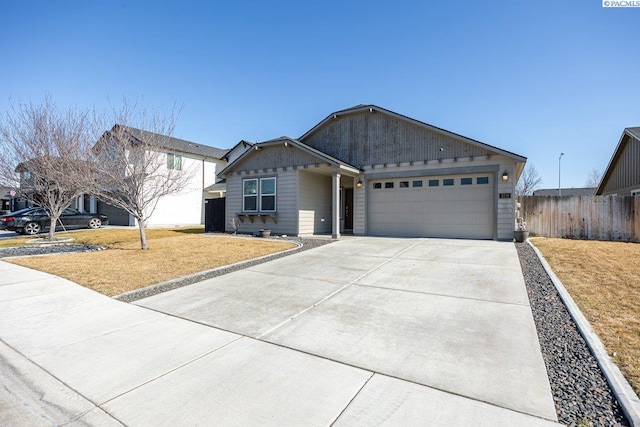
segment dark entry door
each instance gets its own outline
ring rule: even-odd
[[[345,221],[345,230],[353,230],[353,188],[344,188],[345,206],[344,219]]]
[[[217,199],[207,199],[205,207],[205,232],[225,232],[225,204],[226,198],[219,198]]]

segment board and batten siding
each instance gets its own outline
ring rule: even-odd
[[[332,178],[330,176],[299,170],[298,183],[299,235],[306,235],[328,233],[332,232],[332,202],[331,198],[332,194]]]
[[[609,195],[616,194],[625,196],[631,194],[631,190],[640,189],[640,140],[625,134],[626,143],[615,164],[608,178],[602,193],[604,195]]]
[[[378,112],[363,111],[356,113],[339,116],[304,138],[302,142],[349,164],[359,167],[370,165],[424,161],[429,160],[476,157],[493,154],[487,147],[475,146],[442,133],[394,116]]]
[[[227,179],[226,218],[225,231],[234,232],[231,221],[235,218],[239,233],[255,233],[261,229],[270,229],[272,233],[279,234],[298,235],[297,189],[298,171],[291,169],[285,170],[279,169],[275,172],[265,173],[244,173],[240,175],[236,173],[230,174]],[[252,224],[249,218],[243,218],[243,223],[238,219],[237,214],[242,213],[242,200],[243,194],[242,185],[243,179],[261,178],[262,177],[276,177],[276,198],[277,224],[270,218],[266,218],[264,224],[260,218],[255,217]]]
[[[239,160],[237,165],[235,165],[234,171],[244,171],[265,172],[287,167],[323,164],[320,159],[291,145],[285,146],[284,143],[281,145],[274,145],[262,147],[250,156],[246,156],[246,158]]]

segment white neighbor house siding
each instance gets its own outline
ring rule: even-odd
[[[255,233],[261,229],[270,229],[272,233],[278,234],[297,235],[298,231],[297,193],[298,171],[292,168],[278,168],[275,173],[269,169],[269,173],[263,172],[257,173],[253,172],[240,175],[231,172],[227,177],[227,190],[225,231],[234,232],[231,222],[235,217],[238,227],[238,233]],[[259,217],[253,217],[253,224],[250,219],[245,217],[242,224],[236,215],[242,212],[242,200],[243,194],[242,185],[243,179],[260,178],[262,177],[276,177],[276,198],[277,224],[270,218],[265,218],[265,224]]]
[[[182,169],[183,173],[191,174],[191,177],[187,184],[180,192],[160,198],[155,209],[147,221],[147,226],[167,226],[190,225],[199,225],[204,223],[204,194],[203,189],[207,186],[215,183],[218,166],[216,162],[192,157],[182,154]]]
[[[331,201],[332,191],[332,180],[330,176],[309,172],[303,170],[299,171],[298,183],[299,235],[308,235],[322,233],[330,233],[332,229],[332,221],[331,217],[332,209]]]

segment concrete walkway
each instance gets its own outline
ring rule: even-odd
[[[115,301],[62,279],[0,261],[0,425],[63,424],[72,420],[93,425],[253,425],[423,425],[534,426],[555,425],[555,411],[514,246],[510,243],[422,239],[347,238],[341,241],[142,300],[136,306]]]

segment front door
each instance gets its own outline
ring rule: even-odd
[[[345,188],[344,191],[345,202],[344,207],[345,207],[344,216],[345,230],[353,230],[353,188]]]

